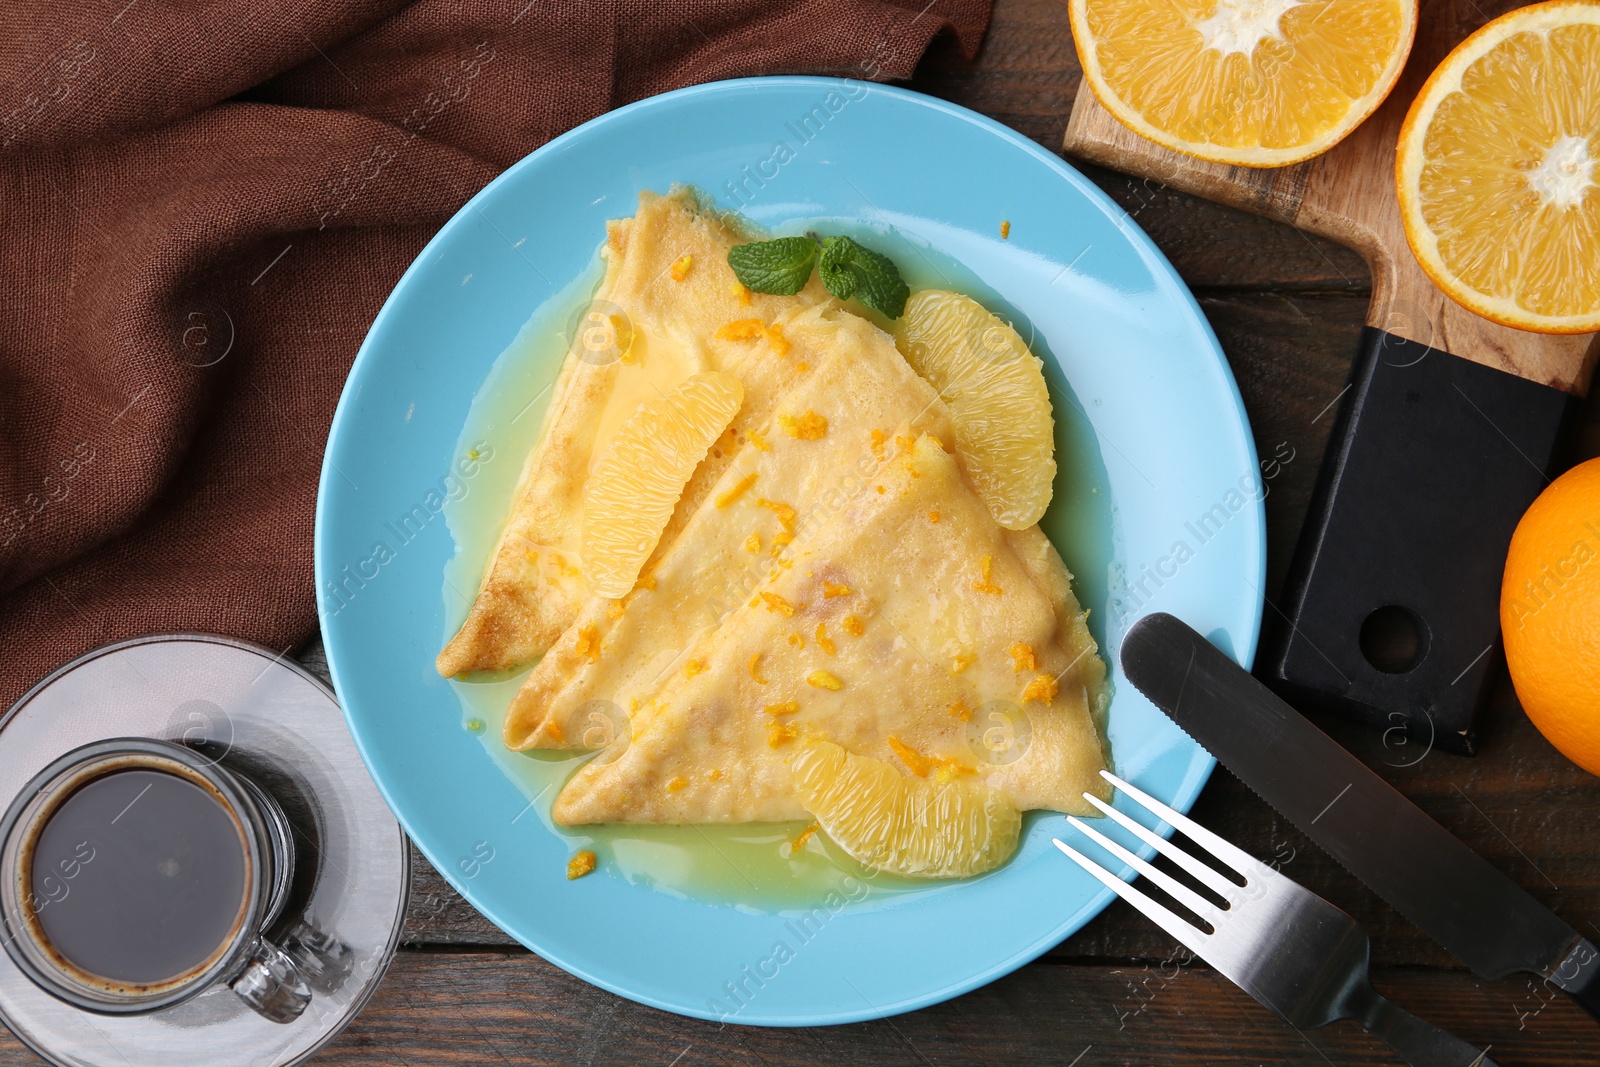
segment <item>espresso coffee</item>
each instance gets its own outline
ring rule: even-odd
[[[227,947],[249,907],[249,854],[241,826],[216,796],[191,780],[166,771],[134,768],[113,771],[79,786],[47,817],[33,846],[26,882],[32,893],[29,909],[43,938],[62,961],[88,977],[119,987],[152,987],[179,980],[212,963]]]

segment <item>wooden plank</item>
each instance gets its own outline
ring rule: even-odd
[[[411,896],[401,935],[402,943],[411,946],[518,946],[516,940],[491,923],[455,891],[417,849],[411,845],[411,858],[413,878]]]
[[[997,0],[981,51],[975,61],[967,63],[951,38],[938,38],[919,64],[909,87],[976,110],[1026,135],[1052,151],[1058,151],[1081,76],[1068,20],[1066,0]]]
[[[1118,966],[1030,968],[952,1002],[887,1020],[836,1027],[780,1030],[727,1026],[680,1018],[597,992],[533,956],[407,954],[403,956],[368,1010],[326,1055],[325,1062],[347,1064],[672,1064],[676,1067],[731,1063],[869,1065],[1057,1064],[1272,1063],[1305,1067],[1388,1065],[1397,1062],[1380,1044],[1349,1023],[1300,1035],[1207,969],[1169,964],[1161,974]],[[1600,1028],[1564,999],[1520,1020],[1534,1009],[1526,991],[1456,975],[1406,971],[1377,975],[1378,985],[1397,1001],[1466,1036],[1493,1045],[1502,1063],[1570,1066],[1590,1056]]]
[[[451,1065],[587,1065],[707,1067],[735,1064],[913,1067],[1044,1063],[1098,1067],[1161,1064],[1275,1064],[1284,1067],[1390,1067],[1398,1062],[1381,1044],[1348,1022],[1306,1033],[1296,1032],[1208,969],[1172,961],[1159,967],[1035,965],[951,1002],[886,1020],[820,1028],[762,1029],[687,1019],[629,1002],[586,985],[529,953],[402,953],[369,1006],[315,1063],[348,1067],[447,1067]],[[1541,1000],[1517,983],[1482,983],[1465,975],[1405,970],[1376,973],[1375,984],[1396,1002],[1472,1040],[1492,1045],[1498,1062],[1530,1067],[1592,1063],[1600,1027],[1566,1000]],[[7,1033],[0,1037],[0,1067],[31,1067],[41,1062]]]
[[[1369,293],[1372,281],[1365,261],[1355,251],[1325,237],[1192,195],[1148,177],[1123,174],[1077,158],[1070,161],[1109,195],[1149,234],[1187,283],[1199,293],[1215,289]],[[1347,363],[1353,349],[1341,354]]]
[[[1259,459],[1269,465],[1262,472],[1266,495],[1268,554],[1266,593],[1270,598],[1281,588],[1310,499],[1339,399],[1346,385],[1350,355],[1355,351],[1367,302],[1365,295],[1290,295],[1253,292],[1224,294],[1199,292],[1200,303],[1227,355],[1247,410]]]

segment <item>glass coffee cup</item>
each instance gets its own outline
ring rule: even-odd
[[[268,1020],[287,1023],[299,1017],[311,999],[310,988],[296,961],[264,935],[284,909],[293,877],[292,829],[277,802],[248,778],[185,746],[148,738],[120,738],[95,742],[61,756],[27,784],[0,820],[0,915],[7,954],[33,982],[62,1001],[92,1012],[119,1015],[157,1012],[224,983]]]

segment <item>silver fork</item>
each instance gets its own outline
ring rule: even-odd
[[[1213,928],[1209,933],[1057,839],[1053,842],[1066,855],[1260,1002],[1298,1029],[1314,1029],[1340,1019],[1353,1019],[1383,1040],[1412,1067],[1496,1067],[1487,1054],[1392,1004],[1373,989],[1369,979],[1369,941],[1366,932],[1348,915],[1295,882],[1109,772],[1102,775],[1133,800],[1176,829],[1246,880],[1242,886],[1090,793],[1084,796],[1095,808],[1165,856],[1228,903],[1223,907],[1208,900],[1074,816],[1069,822]]]

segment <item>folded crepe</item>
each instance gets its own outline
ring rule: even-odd
[[[528,458],[508,520],[466,621],[436,659],[436,668],[443,676],[520,667],[541,656],[571,623],[589,597],[582,559],[582,489],[597,455],[641,401],[673,389],[693,374],[711,370],[734,372],[741,380],[746,394],[739,425],[766,423],[780,395],[805,374],[774,321],[830,299],[815,278],[795,297],[756,295],[738,285],[726,261],[729,247],[746,239],[725,217],[702,207],[688,189],[667,194],[642,193],[636,217],[609,222],[605,246],[606,274],[560,370],[539,442]],[[676,537],[678,516],[687,517],[732,457],[730,449],[718,448],[703,463],[659,544],[668,547]],[[718,329],[731,322],[757,323],[770,328],[719,338]],[[584,347],[591,328],[605,335],[601,344]]]
[[[919,776],[974,776],[1014,807],[1084,812],[1083,791],[1104,793],[1105,752],[1096,726],[1105,706],[1104,670],[1060,557],[1036,526],[1014,532],[999,527],[963,469],[947,407],[880,330],[827,295],[815,278],[795,297],[752,295],[735,284],[726,250],[744,238],[735,227],[681,191],[665,197],[645,193],[637,217],[609,224],[607,272],[593,306],[613,324],[618,359],[568,353],[540,442],[529,459],[510,518],[471,614],[437,661],[444,675],[521,665],[543,654],[508,711],[503,738],[510,749],[606,749],[569,779],[553,806],[557,822],[740,822],[804,818],[789,768],[795,751],[820,738]],[[583,577],[583,484],[616,430],[642,401],[708,369],[733,373],[744,383],[744,405],[691,477],[634,590],[620,600],[593,595]]]
[[[686,662],[692,645],[746,599],[778,568],[788,566],[839,514],[843,501],[864,488],[886,458],[891,433],[929,432],[950,444],[954,437],[945,409],[933,389],[910,368],[884,333],[834,303],[794,309],[779,316],[796,365],[810,365],[767,422],[755,426],[742,411],[731,464],[698,470],[695,481],[710,486],[679,503],[679,529],[647,565],[643,584],[621,602],[592,598],[580,611],[575,622],[535,667],[508,711],[503,735],[508,748],[593,748],[593,729],[624,720],[626,710],[653,690],[666,672]],[[597,709],[597,700],[624,712]]]
[[[558,794],[552,814],[565,825],[606,822],[727,823],[805,818],[796,796],[789,763],[799,747],[819,738],[917,774],[973,775],[1019,810],[1088,811],[1082,792],[1106,792],[1098,773],[1106,761],[1096,724],[1104,705],[1104,671],[1058,555],[1036,527],[1013,533],[999,527],[936,436],[901,434],[883,446],[883,458],[794,554],[791,565],[772,567],[746,600],[689,644],[679,662],[630,707],[628,730],[612,741],[613,752],[582,767]],[[611,652],[602,638],[588,649],[600,671]],[[1007,735],[996,745],[985,739],[995,729]]]

